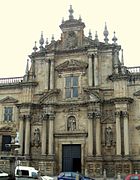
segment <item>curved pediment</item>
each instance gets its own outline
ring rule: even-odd
[[[0,100],[0,103],[17,103],[18,101],[18,100],[12,97],[8,96]]]
[[[56,67],[56,70],[60,73],[66,71],[72,71],[79,70],[83,72],[83,70],[85,70],[87,68],[88,64],[84,62],[72,59],[68,60],[61,64]]]
[[[60,93],[60,90],[58,89],[54,89],[56,90],[51,90],[43,94],[44,95],[40,98],[39,102],[42,104],[47,103],[52,103],[56,102],[58,94]]]

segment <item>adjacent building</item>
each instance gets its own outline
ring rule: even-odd
[[[51,175],[55,175],[62,171],[78,171],[92,177],[101,177],[104,171],[108,177],[113,177],[120,173],[124,175],[135,171],[140,172],[140,74],[140,67],[128,67],[124,66],[123,51],[117,43],[117,39],[115,33],[111,43],[109,43],[107,26],[105,23],[104,36],[104,42],[100,42],[97,33],[93,39],[90,31],[88,38],[84,34],[85,24],[79,16],[79,19],[74,19],[72,6],[70,6],[68,20],[63,19],[60,28],[62,31],[60,40],[56,41],[53,36],[50,43],[44,41],[43,32],[41,36],[38,49],[36,43],[31,54],[29,55],[30,61],[28,60],[25,74],[23,77],[3,78],[0,79],[0,153],[1,157],[0,164],[0,168],[9,168],[14,157],[15,150],[11,150],[6,144],[10,144],[19,141],[20,147],[16,156],[20,160],[20,164],[24,165],[33,166],[38,169],[44,174]]]

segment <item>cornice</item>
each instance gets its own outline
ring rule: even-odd
[[[19,108],[23,107],[22,108],[24,107],[25,108],[32,108],[30,109],[35,108],[40,108],[41,107],[40,104],[30,103],[32,102],[28,102],[26,103],[18,103],[15,105]]]
[[[110,102],[117,103],[124,103],[129,104],[133,102],[134,100],[130,97],[118,97],[110,99]]]
[[[108,79],[112,81],[126,80],[129,80],[130,75],[124,74],[113,74],[109,76],[108,75]]]
[[[72,131],[74,132],[64,132],[56,133],[53,135],[57,138],[58,136],[58,138],[62,137],[60,138],[70,137],[68,138],[72,137],[76,137],[74,138],[79,137],[77,138],[81,137],[84,138],[82,137],[87,137],[88,133],[87,132],[83,132],[77,131],[79,132],[76,131]]]

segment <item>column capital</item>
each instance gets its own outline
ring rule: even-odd
[[[87,117],[88,115],[88,119],[93,119],[93,112],[88,112]]]
[[[115,117],[120,117],[120,111],[115,111],[114,115],[115,113]]]
[[[94,114],[96,119],[102,118],[101,117],[101,112],[100,111],[96,111]]]
[[[19,116],[20,120],[31,120],[31,117],[33,117],[29,114],[23,114],[25,115],[21,115]]]
[[[47,113],[43,113],[42,116],[43,121],[44,120],[48,120],[49,115]]]
[[[88,54],[88,58],[92,58],[92,54]]]
[[[122,116],[124,117],[128,117],[129,113],[128,115],[128,111],[122,111]]]
[[[55,118],[55,114],[54,113],[50,113],[49,115],[48,113],[48,119],[50,120],[54,120]]]

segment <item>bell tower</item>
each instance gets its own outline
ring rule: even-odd
[[[80,16],[78,20],[76,19],[74,19],[72,5],[70,5],[69,14],[69,20],[64,21],[64,18],[62,21],[62,25],[61,23],[60,27],[62,31],[61,37],[62,43],[63,48],[66,49],[74,49],[82,46],[83,43],[84,33],[85,24],[82,21],[81,17]]]

